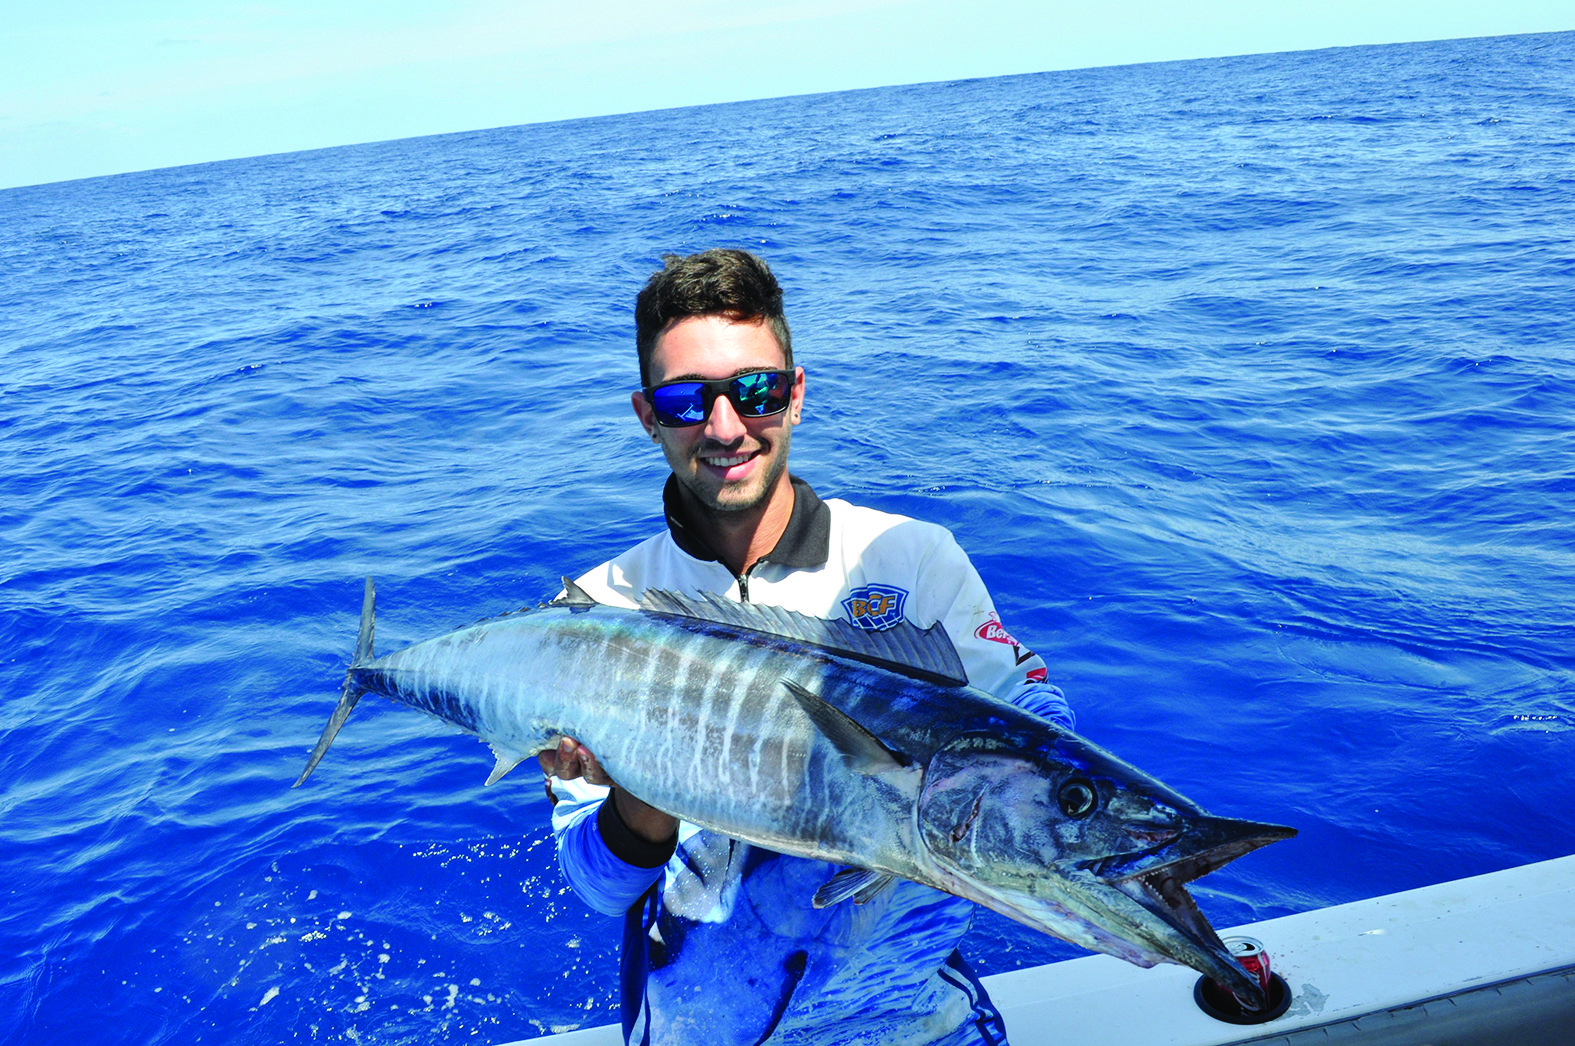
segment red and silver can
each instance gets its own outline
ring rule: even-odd
[[[1263,947],[1261,942],[1251,937],[1238,936],[1225,938],[1222,940],[1237,963],[1256,979],[1267,994],[1271,983],[1270,957]]]

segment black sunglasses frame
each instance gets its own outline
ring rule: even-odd
[[[684,428],[702,424],[709,420],[717,398],[722,395],[727,398],[738,415],[745,420],[772,417],[785,412],[792,403],[792,388],[796,374],[794,370],[780,369],[745,372],[725,379],[704,380],[691,379],[668,382],[659,385],[643,387],[642,392],[647,402],[651,405],[657,425],[667,428]],[[748,412],[740,406],[738,383],[742,380],[763,374],[778,377],[786,383],[788,391],[778,406],[761,413]],[[677,421],[667,420],[676,416],[665,412],[656,405],[656,394],[660,389],[677,385],[696,385],[700,387],[702,417],[693,421]]]

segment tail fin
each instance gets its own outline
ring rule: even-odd
[[[292,787],[299,787],[313,771],[332,743],[339,730],[345,723],[363,691],[354,681],[353,669],[372,660],[375,610],[375,588],[371,577],[366,577],[362,611],[354,657],[344,683],[340,699],[311,754],[304,770]]]

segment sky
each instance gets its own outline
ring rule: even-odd
[[[374,0],[0,0],[0,189],[216,160],[554,120],[828,91],[1168,60],[1575,29],[1575,5],[1566,0],[950,0]]]

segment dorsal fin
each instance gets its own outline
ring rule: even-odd
[[[762,604],[736,602],[713,594],[686,595],[664,590],[647,590],[641,602],[641,609],[650,613],[717,622],[817,647],[832,655],[868,664],[939,685],[966,686],[967,674],[948,636],[938,623],[924,630],[904,620],[882,631],[864,630],[842,619],[828,620]]]

